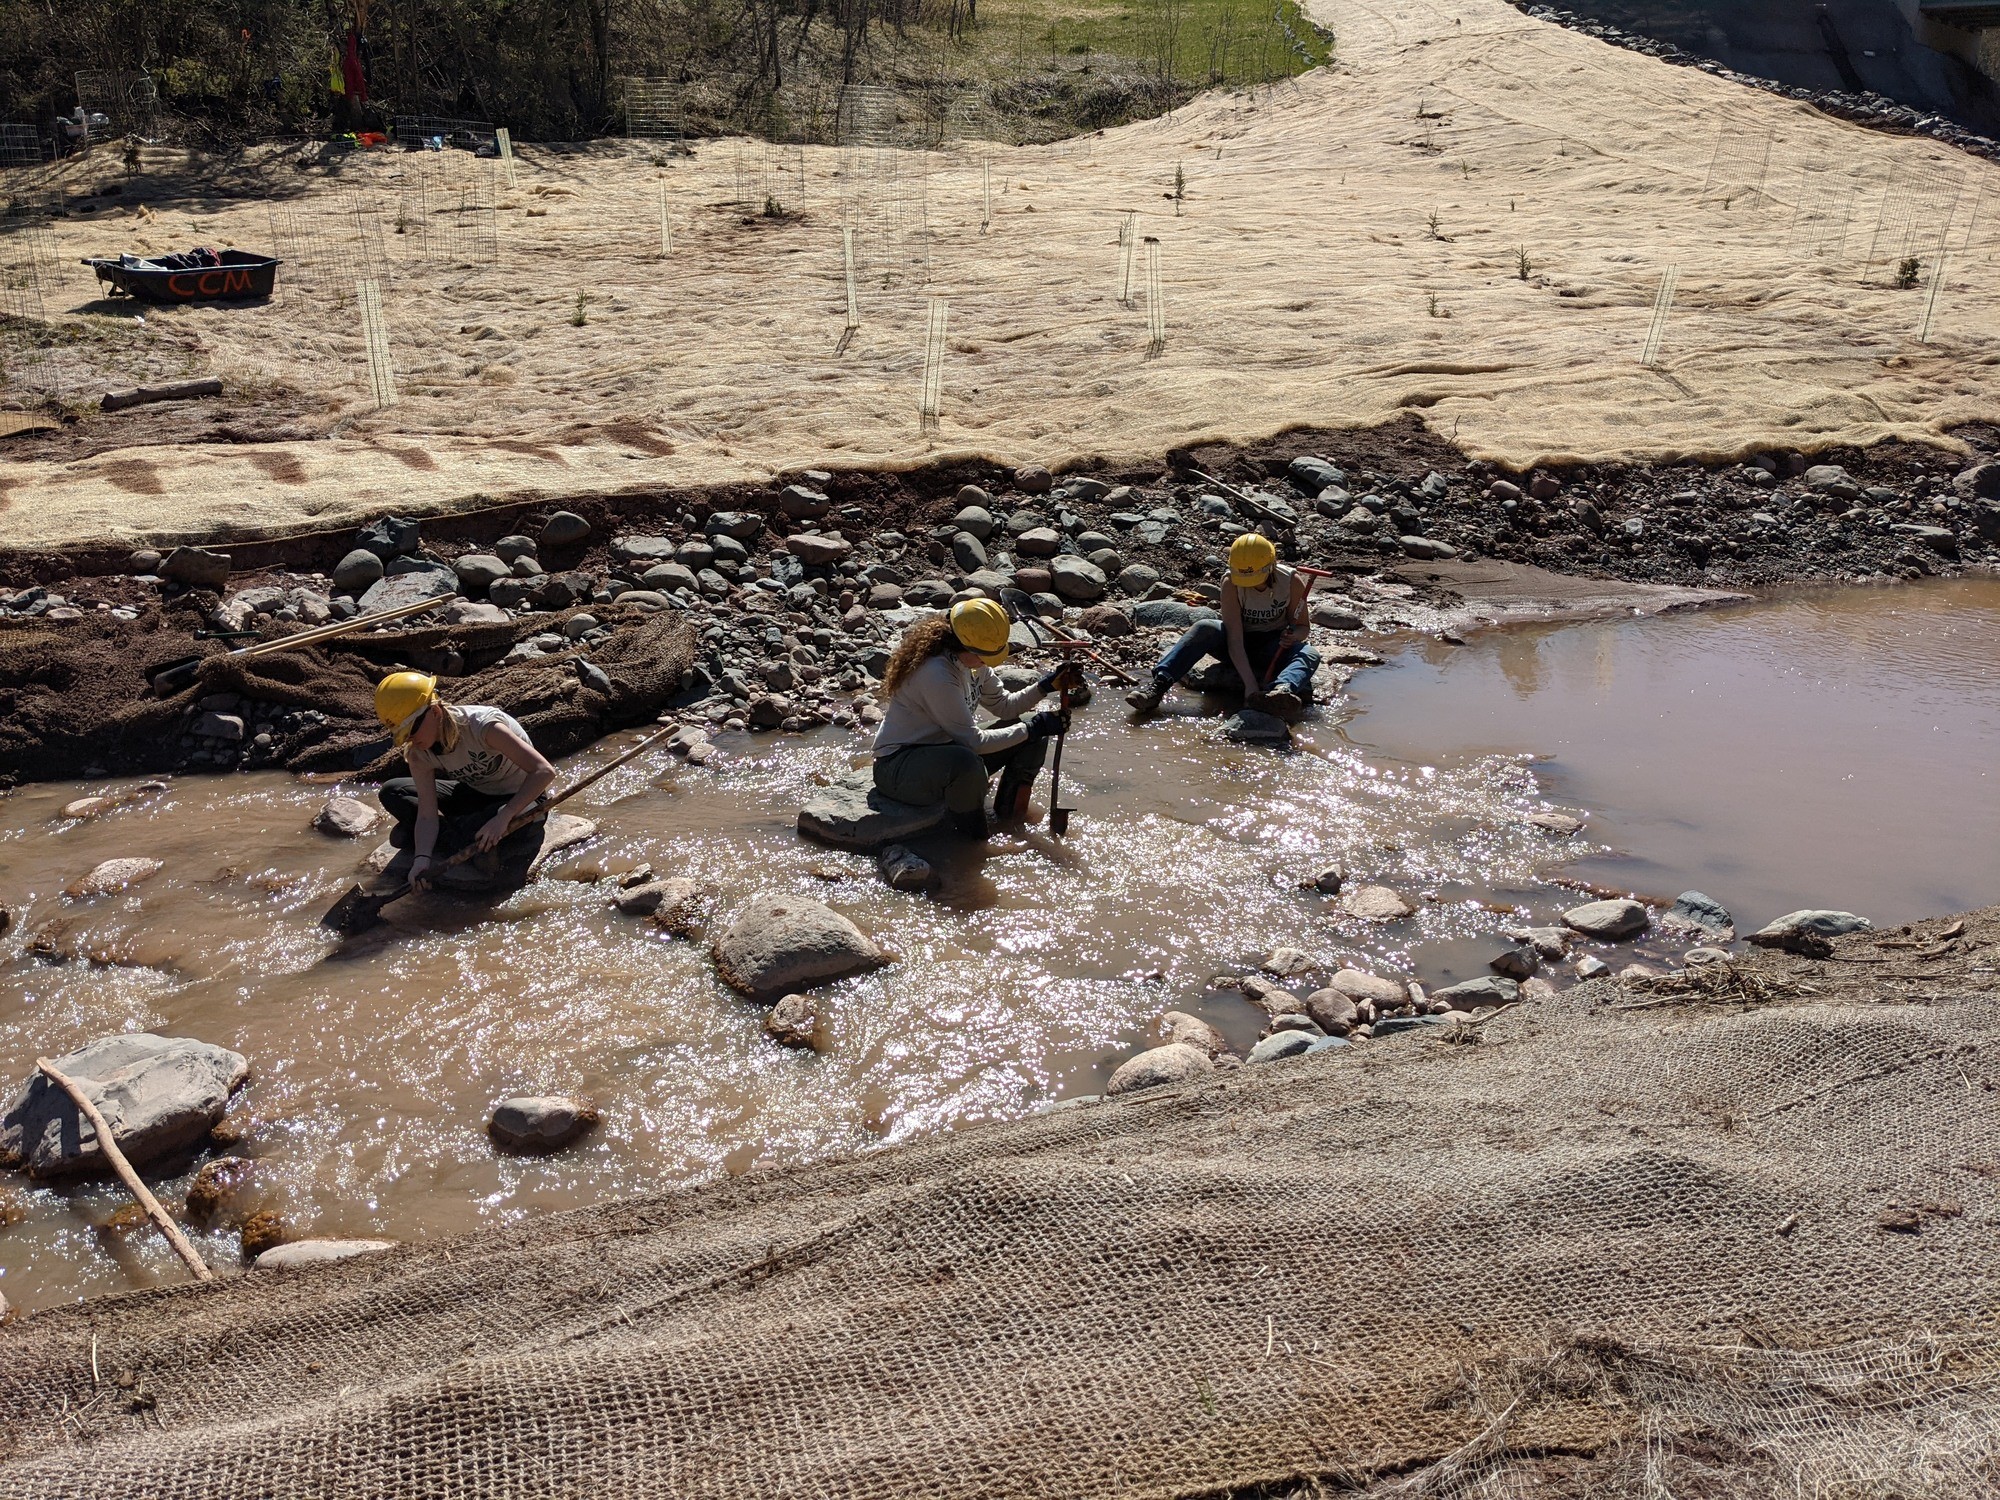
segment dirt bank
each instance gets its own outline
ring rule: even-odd
[[[396,665],[441,672],[458,698],[502,690],[479,673],[533,663],[572,696],[594,691],[581,663],[605,668],[635,657],[631,637],[668,613],[698,642],[684,685],[653,684],[587,719],[601,733],[668,707],[717,728],[801,729],[869,721],[876,672],[913,606],[938,606],[969,590],[1004,599],[1020,620],[1024,650],[1051,624],[1090,637],[1131,671],[1144,671],[1220,577],[1228,540],[1247,527],[1273,533],[1289,558],[1336,574],[1317,598],[1328,695],[1369,655],[1364,633],[1453,629],[1500,620],[1681,607],[1787,581],[1907,578],[2000,562],[2000,509],[1982,494],[2000,474],[1978,459],[1995,435],[1985,427],[1962,433],[1972,464],[1914,444],[1805,457],[1780,450],[1731,467],[1609,465],[1502,475],[1406,419],[1362,434],[1299,431],[1249,447],[1199,446],[1140,466],[1079,466],[1062,475],[960,462],[910,472],[803,472],[796,483],[618,495],[576,502],[577,541],[539,544],[552,508],[519,505],[415,525],[392,566],[443,580],[443,621],[267,659],[252,682],[195,629],[254,629],[268,640],[362,605],[330,576],[366,536],[346,528],[232,544],[222,589],[160,582],[166,559],[102,546],[2,555],[0,777],[267,767],[350,771],[384,749],[367,709],[367,684]],[[149,673],[167,660],[212,654],[200,680],[163,704],[145,694]],[[553,749],[567,752],[591,736],[575,727]],[[543,713],[545,690],[512,687]]]
[[[36,1496],[395,1493],[511,1473],[630,1495],[859,1494],[886,1496],[1477,1494],[1750,1497],[1879,1491],[1937,1500],[1985,1492],[2000,1358],[1989,1311],[2000,1288],[1988,1249],[1996,1195],[2000,910],[1838,940],[1828,958],[1744,957],[1705,986],[1600,980],[1460,1028],[1259,1066],[799,1170],[759,1173],[692,1193],[643,1197],[293,1273],[263,1272],[44,1312],[0,1329],[0,1489]]]

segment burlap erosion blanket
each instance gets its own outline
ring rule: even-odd
[[[848,1161],[596,1208],[303,1272],[265,1273],[49,1311],[0,1332],[0,1494],[26,1496],[1159,1496],[1292,1494],[1972,1497],[2000,1482],[2000,1335],[1995,1334],[2000,1004],[1974,958],[1954,978],[1887,989],[1861,965],[1762,960],[1758,985],[1695,996],[1640,995],[1606,980],[1494,1017],[1472,1042],[1413,1037],[1220,1075],[1205,1083],[979,1128]],[[1992,951],[2000,920],[1986,913],[1962,941]]]
[[[678,612],[647,613],[614,604],[591,611],[617,631],[598,646],[572,647],[508,665],[496,660],[517,642],[548,631],[558,633],[572,611],[528,615],[507,621],[377,633],[251,658],[236,657],[192,638],[187,617],[154,610],[134,621],[23,622],[0,627],[0,781],[73,777],[89,765],[126,774],[175,770],[185,753],[179,738],[204,697],[226,693],[281,710],[312,710],[319,718],[282,731],[263,763],[300,772],[365,770],[389,744],[372,710],[374,685],[393,666],[429,669],[454,654],[469,672],[440,682],[447,701],[489,703],[514,713],[546,755],[570,754],[612,730],[649,721],[679,692],[694,661],[695,631]],[[162,664],[204,649],[211,651],[189,686],[161,700],[149,693],[149,674]],[[602,681],[578,667],[584,660],[597,669]]]

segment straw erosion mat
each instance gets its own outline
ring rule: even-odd
[[[151,313],[148,328],[197,334],[191,365],[232,382],[217,423],[260,403],[298,411],[293,441],[143,444],[144,418],[126,414],[135,447],[6,463],[0,546],[42,546],[105,536],[155,540],[338,524],[389,508],[415,513],[505,499],[750,478],[815,464],[892,467],[967,452],[1011,462],[1150,455],[1202,439],[1252,439],[1296,423],[1359,426],[1411,408],[1473,453],[1518,466],[1538,459],[1703,456],[1928,436],[2000,413],[1997,168],[1922,139],[1887,136],[1531,19],[1496,0],[1322,0],[1313,14],[1337,35],[1336,63],[1273,89],[1205,95],[1169,117],[1048,148],[961,146],[938,153],[702,142],[691,159],[627,141],[570,153],[527,147],[513,187],[487,163],[386,152],[348,157],[319,177],[272,156],[265,180],[312,238],[271,306]],[[154,220],[57,221],[61,254],[201,242],[270,246],[273,220],[262,196],[192,200],[153,183]],[[399,404],[375,409],[352,280],[378,278]],[[932,298],[945,305],[936,420],[920,418]],[[1640,363],[1668,269],[1679,279],[1653,368]],[[855,231],[857,325],[848,337],[842,228]]]
[[[1827,961],[1761,955],[1657,983],[1598,980],[1460,1030],[1301,1058],[955,1133],[865,1157],[620,1203],[296,1272],[267,1272],[51,1310],[0,1331],[0,1493],[25,1496],[898,1496],[993,1500],[1024,1496],[1634,1496],[1746,1500],[1799,1495],[1968,1500],[2000,1485],[2000,1366],[1992,1222],[2000,1203],[1995,911],[1841,940]]]

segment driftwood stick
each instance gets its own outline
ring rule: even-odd
[[[211,1271],[156,1198],[143,1183],[116,1143],[109,1125],[78,1084],[45,1058],[37,1058],[36,1066],[42,1074],[65,1091],[92,1125],[103,1154],[181,1259],[200,1281],[212,1280]]]

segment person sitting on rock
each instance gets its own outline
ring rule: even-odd
[[[885,671],[880,694],[889,705],[874,739],[874,785],[888,798],[919,806],[946,805],[959,832],[984,840],[988,832],[985,798],[990,775],[1000,772],[993,816],[1000,822],[1027,822],[1029,794],[1046,755],[1048,741],[1064,726],[1065,714],[1046,710],[1019,717],[1050,692],[1079,685],[1082,673],[1068,662],[1019,691],[1007,692],[991,669],[1008,661],[1010,617],[997,602],[981,598],[958,602],[946,613],[912,626],[899,641]],[[984,708],[997,722],[983,730],[974,723],[974,707]]]
[[[1221,589],[1220,618],[1197,621],[1154,668],[1152,682],[1128,694],[1127,701],[1141,718],[1156,711],[1167,692],[1207,656],[1232,666],[1242,684],[1246,707],[1289,719],[1297,717],[1311,701],[1311,682],[1321,660],[1308,643],[1307,582],[1291,569],[1278,564],[1274,543],[1259,533],[1239,535],[1229,550],[1229,577]]]
[[[437,696],[435,676],[406,670],[386,676],[376,688],[377,715],[404,753],[411,774],[384,782],[377,793],[382,806],[395,821],[390,843],[411,853],[410,884],[423,889],[441,860],[472,843],[482,852],[468,863],[489,881],[521,883],[542,839],[542,817],[535,817],[509,835],[509,824],[530,811],[555,778],[555,769],[531,743],[525,730],[512,716],[495,707],[444,704]]]

